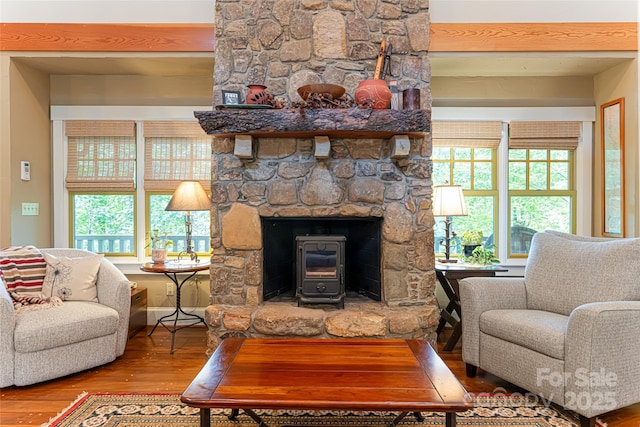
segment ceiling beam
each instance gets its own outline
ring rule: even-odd
[[[430,52],[535,52],[588,51],[638,51],[637,22],[623,22],[595,23],[572,23],[430,23]]]
[[[0,51],[70,51],[85,52],[90,51],[107,52],[213,52],[215,44],[214,24],[81,24],[59,23],[1,23],[0,28]]]
[[[0,28],[0,51],[78,51],[113,52],[213,52],[215,44],[215,33],[213,24],[71,24],[41,23],[1,23]],[[535,52],[586,51],[634,51],[638,50],[637,22],[612,22],[608,23],[430,23],[431,52]]]

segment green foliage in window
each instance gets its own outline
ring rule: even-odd
[[[482,245],[474,249],[470,257],[465,258],[465,262],[470,264],[489,265],[501,262],[495,255],[494,251],[493,246],[484,247],[486,246]]]

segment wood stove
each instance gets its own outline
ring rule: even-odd
[[[314,235],[312,236],[296,236],[297,250],[296,260],[297,278],[296,295],[299,307],[303,304],[335,304],[340,308],[344,308],[344,299],[346,294],[344,276],[345,248],[346,237],[335,235]]]

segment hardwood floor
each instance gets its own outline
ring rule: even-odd
[[[58,414],[83,392],[159,392],[182,393],[198,372],[207,359],[205,355],[206,339],[205,329],[201,327],[194,327],[179,331],[176,335],[175,354],[169,355],[170,334],[162,328],[156,330],[151,338],[141,332],[129,341],[125,354],[110,364],[66,377],[27,387],[11,387],[0,389],[0,427],[39,426]],[[461,359],[460,342],[452,352],[445,352],[441,350],[443,343],[439,343],[439,353],[467,390],[474,393],[483,392],[524,392],[514,386],[490,374],[480,371],[476,378],[471,379],[466,377],[464,364]],[[640,403],[607,414],[601,418],[611,427],[640,427]]]

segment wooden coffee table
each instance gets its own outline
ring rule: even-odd
[[[390,425],[395,426],[411,411],[419,420],[421,411],[445,412],[447,427],[456,426],[456,413],[473,407],[472,398],[428,343],[420,340],[386,339],[292,339],[226,338],[181,396],[181,401],[191,407],[200,408],[200,427],[210,427],[210,408],[232,408],[231,420],[242,409],[261,426],[267,426],[254,409],[394,411],[400,412]]]

